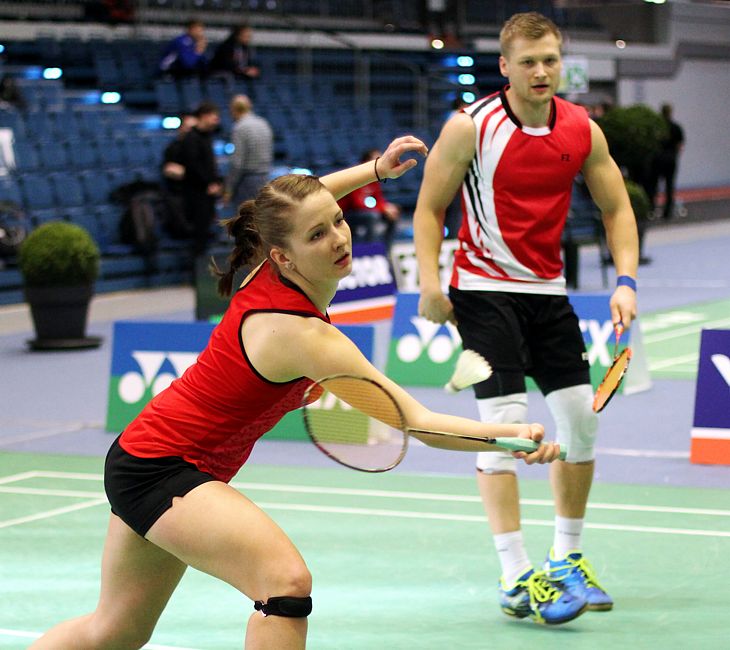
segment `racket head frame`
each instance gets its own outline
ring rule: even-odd
[[[605,374],[595,393],[592,408],[595,413],[601,412],[611,400],[618,390],[628,369],[632,355],[632,350],[628,346],[619,352],[618,347],[624,328],[622,323],[617,323],[614,328],[615,332],[615,336],[613,360],[611,365]],[[610,391],[606,397],[605,394],[608,389]],[[614,377],[617,372],[618,376]],[[613,382],[612,389],[610,387]]]

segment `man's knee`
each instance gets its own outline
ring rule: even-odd
[[[568,450],[567,462],[580,463],[592,461],[595,457],[595,445],[598,427],[598,416],[592,409],[593,391],[589,383],[556,390],[546,396],[546,400],[557,427],[556,437],[558,442],[567,446]]]
[[[477,404],[481,421],[486,423],[503,424],[525,423],[527,416],[527,393],[514,393],[509,395],[478,399]],[[482,452],[477,454],[477,469],[481,472],[487,474],[493,474],[516,473],[516,461],[510,452]]]

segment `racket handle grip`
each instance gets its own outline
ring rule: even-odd
[[[523,451],[527,453],[534,452],[540,444],[530,439],[514,437],[495,438],[495,444],[510,451]],[[560,449],[559,460],[565,460],[567,456],[567,449],[565,445],[560,445]]]

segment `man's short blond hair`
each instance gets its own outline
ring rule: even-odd
[[[243,115],[251,111],[253,107],[253,105],[249,97],[241,94],[242,95],[236,95],[232,98],[230,106],[231,106],[231,111],[234,115],[239,116]]]
[[[553,21],[539,13],[535,12],[525,12],[514,15],[505,22],[500,32],[500,44],[501,54],[506,57],[509,53],[509,49],[513,41],[517,38],[521,37],[530,40],[537,40],[548,34],[553,34],[558,40],[559,45],[562,45],[562,36],[560,30]]]

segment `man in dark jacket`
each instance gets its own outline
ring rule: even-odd
[[[239,79],[257,79],[260,75],[260,70],[254,58],[250,42],[252,31],[249,25],[243,24],[234,28],[231,33],[216,49],[210,65],[211,73],[219,73],[230,74]]]
[[[198,255],[205,251],[211,238],[211,226],[216,216],[216,201],[222,190],[221,176],[218,171],[213,146],[213,134],[220,125],[220,109],[214,104],[204,101],[195,112],[197,123],[185,136],[182,142],[180,161],[185,170],[183,179],[185,204],[187,219],[193,228],[193,254]]]

